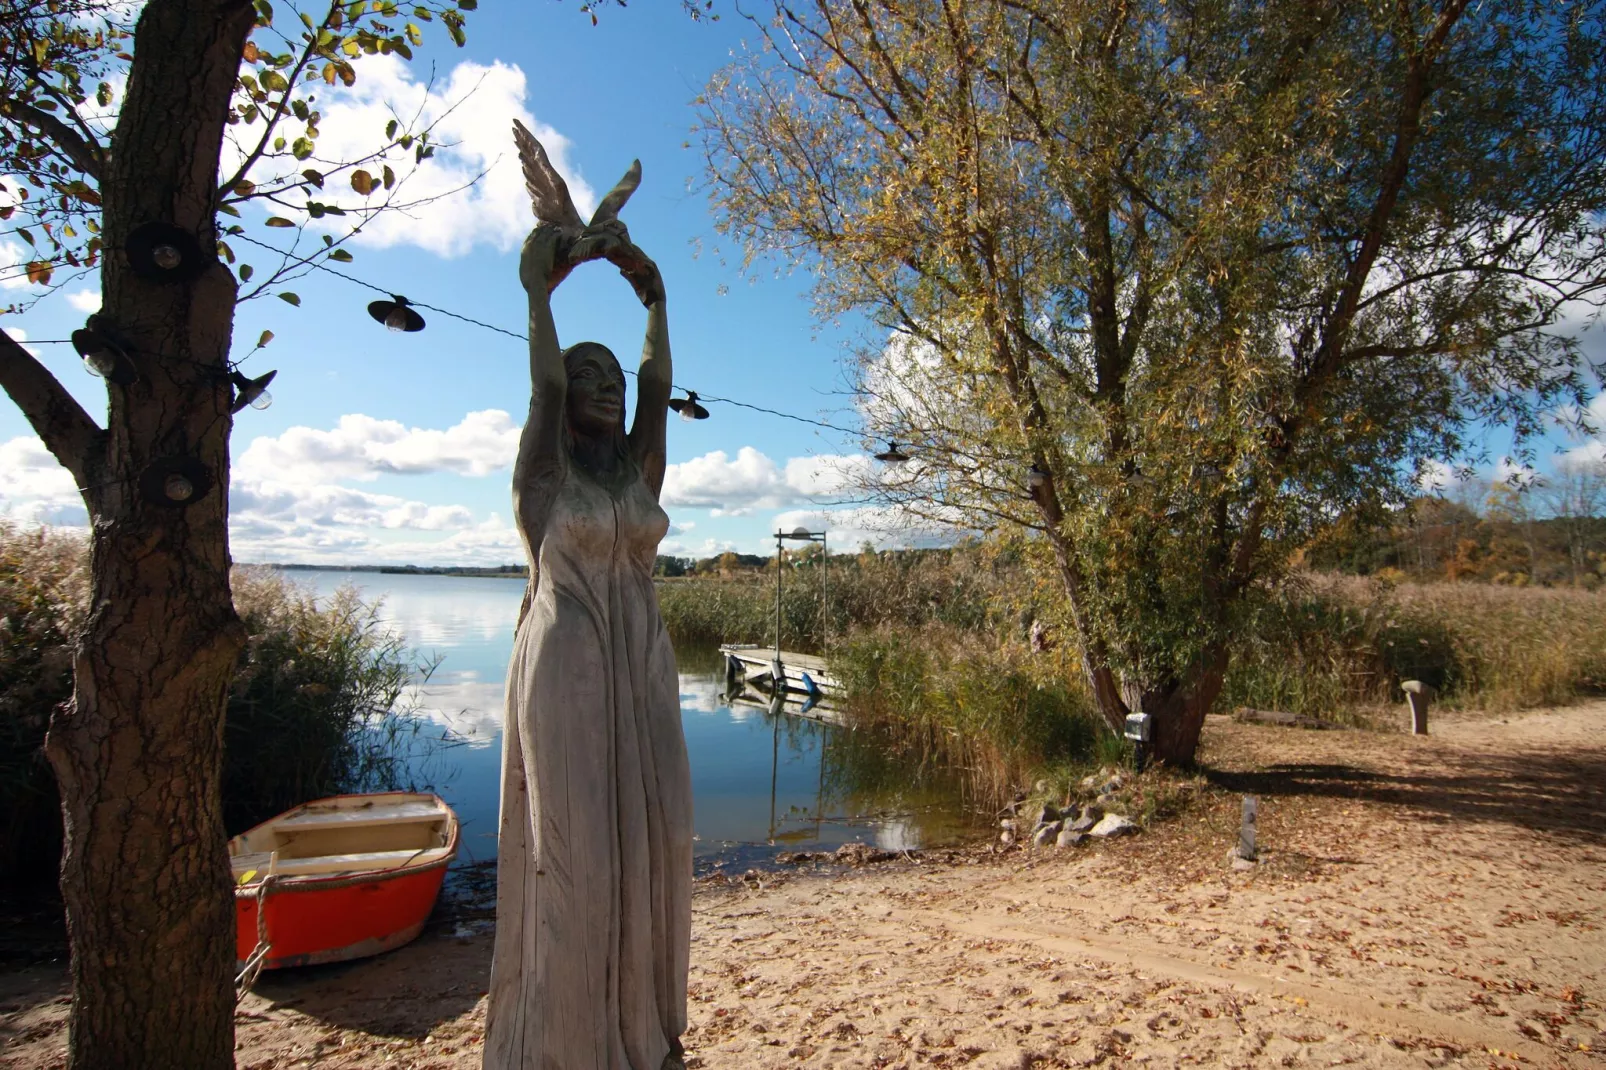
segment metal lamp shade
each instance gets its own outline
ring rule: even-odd
[[[184,508],[205,497],[212,487],[213,480],[208,470],[195,458],[181,456],[163,459],[152,463],[140,474],[138,483],[141,495],[150,504],[171,508]]]
[[[426,321],[410,304],[406,298],[399,295],[393,295],[390,300],[376,300],[367,306],[368,313],[376,321],[393,330],[409,333],[420,331],[425,327]]]
[[[163,282],[188,282],[198,277],[216,256],[207,256],[196,236],[179,227],[163,222],[150,222],[135,228],[128,237],[124,246],[130,267],[139,276],[148,280]]]

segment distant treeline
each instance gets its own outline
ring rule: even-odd
[[[1303,563],[1314,570],[1430,582],[1438,580],[1487,582],[1495,584],[1596,587],[1606,582],[1606,518],[1593,515],[1542,515],[1544,501],[1533,491],[1518,492],[1501,486],[1483,503],[1423,497],[1383,520],[1349,517],[1306,549]]]

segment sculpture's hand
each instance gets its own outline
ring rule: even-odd
[[[527,292],[545,294],[555,287],[553,276],[557,273],[560,257],[560,248],[565,242],[565,235],[557,225],[543,223],[534,228],[525,240],[521,255],[519,276]],[[568,274],[565,266],[563,275]]]
[[[634,259],[619,258],[612,261],[619,267],[620,273],[632,286],[643,305],[650,309],[653,305],[665,300],[665,290],[662,277],[655,263],[639,251],[633,244],[630,248],[635,255]]]
[[[621,275],[630,283],[645,307],[649,307],[665,298],[665,292],[661,276],[654,262],[631,240],[626,226],[615,218],[587,226],[569,251],[570,260],[575,263],[596,259],[607,259],[619,269]]]

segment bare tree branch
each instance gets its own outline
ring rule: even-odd
[[[72,396],[44,366],[4,331],[0,331],[0,385],[19,407],[46,447],[73,476],[79,487],[90,483],[96,468],[95,456],[105,434]]]

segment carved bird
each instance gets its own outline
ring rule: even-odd
[[[663,296],[656,266],[630,239],[625,225],[617,216],[641,182],[641,161],[633,161],[626,173],[601,200],[589,223],[583,223],[562,176],[555,170],[542,144],[517,119],[513,119],[513,134],[533,212],[539,224],[557,228],[562,236],[548,285],[551,292],[578,264],[597,259],[609,259],[636,290],[645,305]]]

